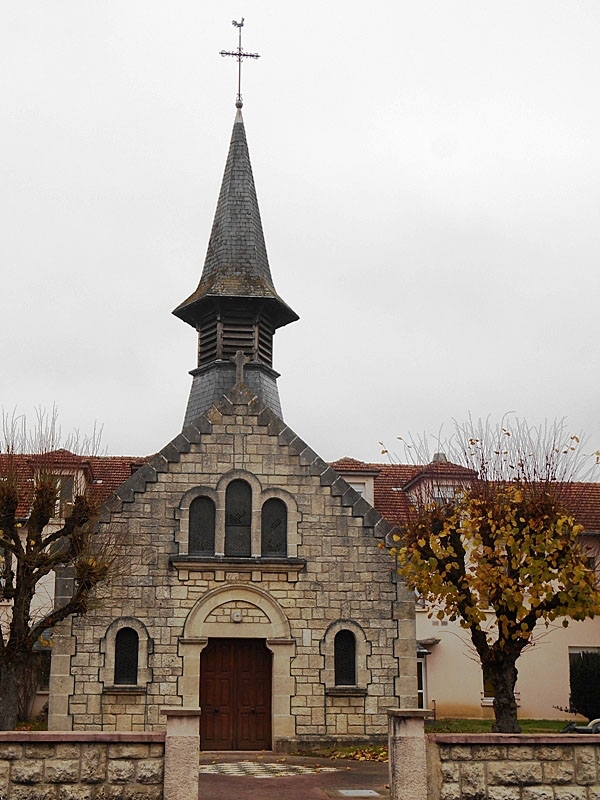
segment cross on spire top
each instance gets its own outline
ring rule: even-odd
[[[236,108],[241,109],[243,105],[241,91],[241,72],[242,60],[245,58],[259,59],[260,55],[256,53],[247,53],[242,50],[242,28],[244,25],[244,20],[243,16],[240,22],[233,20],[232,25],[237,28],[239,33],[238,46],[236,50],[230,51],[220,50],[220,56],[231,56],[236,58],[238,62],[238,88],[236,100]]]

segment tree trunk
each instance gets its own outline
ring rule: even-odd
[[[493,709],[495,717],[495,721],[492,727],[492,732],[505,733],[521,733],[517,718],[517,705],[514,691],[518,673],[515,664],[516,659],[494,659],[483,665],[484,680],[488,678],[494,689]]]
[[[19,698],[21,694],[21,687],[22,677],[25,671],[25,664],[21,664],[19,660],[11,660],[8,662],[3,662],[0,666],[0,730],[14,730],[18,719]]]

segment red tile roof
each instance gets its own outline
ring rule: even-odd
[[[42,469],[56,472],[83,471],[88,486],[90,499],[97,504],[101,504],[137,469],[144,463],[143,459],[121,456],[80,456],[64,449],[42,454],[0,454],[0,477],[7,474],[10,469],[14,470],[17,477],[19,500],[17,515],[19,519],[26,519],[29,514],[33,497],[35,473]]]
[[[90,497],[95,503],[101,504],[134,472],[144,463],[147,459],[124,456],[81,456],[65,450],[58,450],[41,455],[26,454],[0,454],[0,477],[6,474],[10,463],[18,479],[19,499],[18,515],[21,520],[27,518],[33,497],[34,475],[41,468],[58,471],[83,470],[88,485]],[[358,461],[347,456],[331,463],[332,467],[343,475],[361,474],[374,477],[374,506],[393,526],[401,526],[407,519],[410,506],[408,490],[421,479],[433,476],[460,482],[472,476],[471,472],[462,466],[446,462],[433,462],[428,465],[386,464]],[[600,483],[575,482],[561,486],[561,493],[568,507],[588,533],[600,533]]]
[[[401,526],[408,518],[410,503],[408,491],[417,484],[419,480],[433,477],[450,481],[454,480],[459,484],[474,477],[474,473],[465,467],[449,462],[432,462],[426,466],[417,465],[365,463],[346,457],[330,463],[332,467],[342,474],[349,474],[359,472],[370,472],[374,474],[374,506],[393,526]],[[573,482],[560,487],[560,493],[570,511],[588,533],[600,533],[600,483]]]
[[[375,474],[379,472],[381,465],[374,465],[348,457],[343,457],[329,464],[338,472],[374,473]]]

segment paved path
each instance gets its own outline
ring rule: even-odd
[[[388,778],[388,764],[375,762],[361,762],[308,757],[300,757],[271,753],[238,752],[214,753],[202,752],[200,756],[199,800],[341,800],[345,798],[389,800]]]

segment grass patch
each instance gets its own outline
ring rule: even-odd
[[[426,733],[490,733],[493,720],[451,718],[425,722],[425,729]],[[519,719],[519,724],[523,733],[534,734],[541,734],[560,733],[565,726],[570,720],[543,720]]]
[[[384,762],[388,762],[388,750],[386,745],[367,745],[360,747],[353,746],[343,747],[323,747],[306,750],[300,749],[290,755],[310,756],[333,759]],[[493,720],[457,718],[449,718],[435,721],[425,720],[425,733],[491,733]],[[545,720],[519,719],[519,723],[524,734],[559,734],[570,720]],[[583,720],[577,724],[587,724]]]

